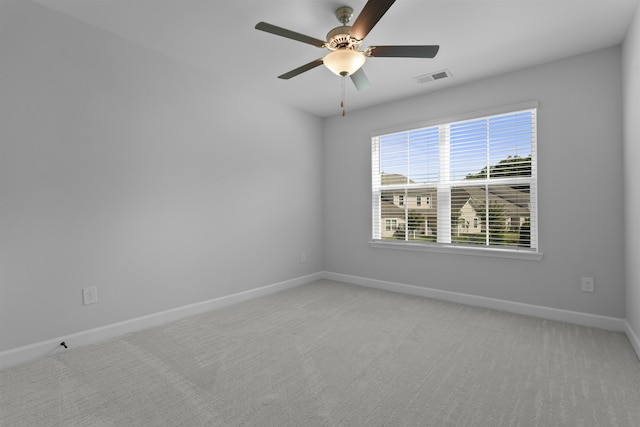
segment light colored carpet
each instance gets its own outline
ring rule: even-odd
[[[397,294],[327,281],[321,281],[94,345],[77,348],[0,372],[0,426],[443,426],[640,426],[640,364],[624,334],[422,298]]]

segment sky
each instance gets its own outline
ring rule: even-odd
[[[480,119],[475,119],[452,123],[448,126],[443,126],[444,131],[448,130],[450,145],[450,180],[463,180],[468,173],[478,173],[486,166],[496,164],[500,161],[514,156],[525,157],[531,155],[535,129],[533,109],[519,112],[498,115]],[[380,172],[387,174],[399,174],[409,177],[412,181],[421,183],[436,182],[440,180],[440,163],[439,126],[423,128],[380,136]]]

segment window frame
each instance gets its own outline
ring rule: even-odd
[[[508,258],[530,260],[542,260],[542,255],[538,232],[539,226],[538,204],[537,159],[537,149],[539,142],[537,123],[539,112],[539,104],[536,100],[505,106],[427,121],[410,123],[371,132],[372,189],[372,217],[370,246],[380,248],[447,253]],[[531,241],[535,243],[535,248],[527,248],[465,245],[453,243],[445,243],[417,242],[409,240],[383,240],[380,234],[375,239],[374,232],[374,225],[376,220],[380,227],[385,227],[376,216],[376,190],[378,201],[378,216],[380,207],[380,192],[388,188],[381,185],[379,170],[375,169],[380,163],[380,147],[375,151],[375,141],[385,135],[431,127],[454,124],[453,123],[518,112],[527,110],[535,110],[535,116],[533,124],[535,139],[531,154],[531,177],[526,178],[530,184],[530,215],[532,219]],[[445,228],[450,237],[450,222]],[[470,185],[475,184],[471,180]]]

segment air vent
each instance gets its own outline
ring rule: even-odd
[[[416,82],[420,84],[432,81],[437,80],[443,79],[451,76],[451,72],[447,69],[415,77]]]

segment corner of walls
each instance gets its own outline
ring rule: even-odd
[[[640,115],[640,6],[636,11],[624,42],[622,51],[623,73],[624,147],[625,221],[625,228],[626,318],[627,325],[626,333],[640,359],[640,266],[637,261],[640,257],[640,225],[637,220],[640,215],[640,172],[637,167],[637,160],[640,156],[640,123],[638,119]]]
[[[625,320],[625,328],[624,330],[627,337],[639,360],[640,360],[640,337],[636,333],[628,321],[629,320]]]

